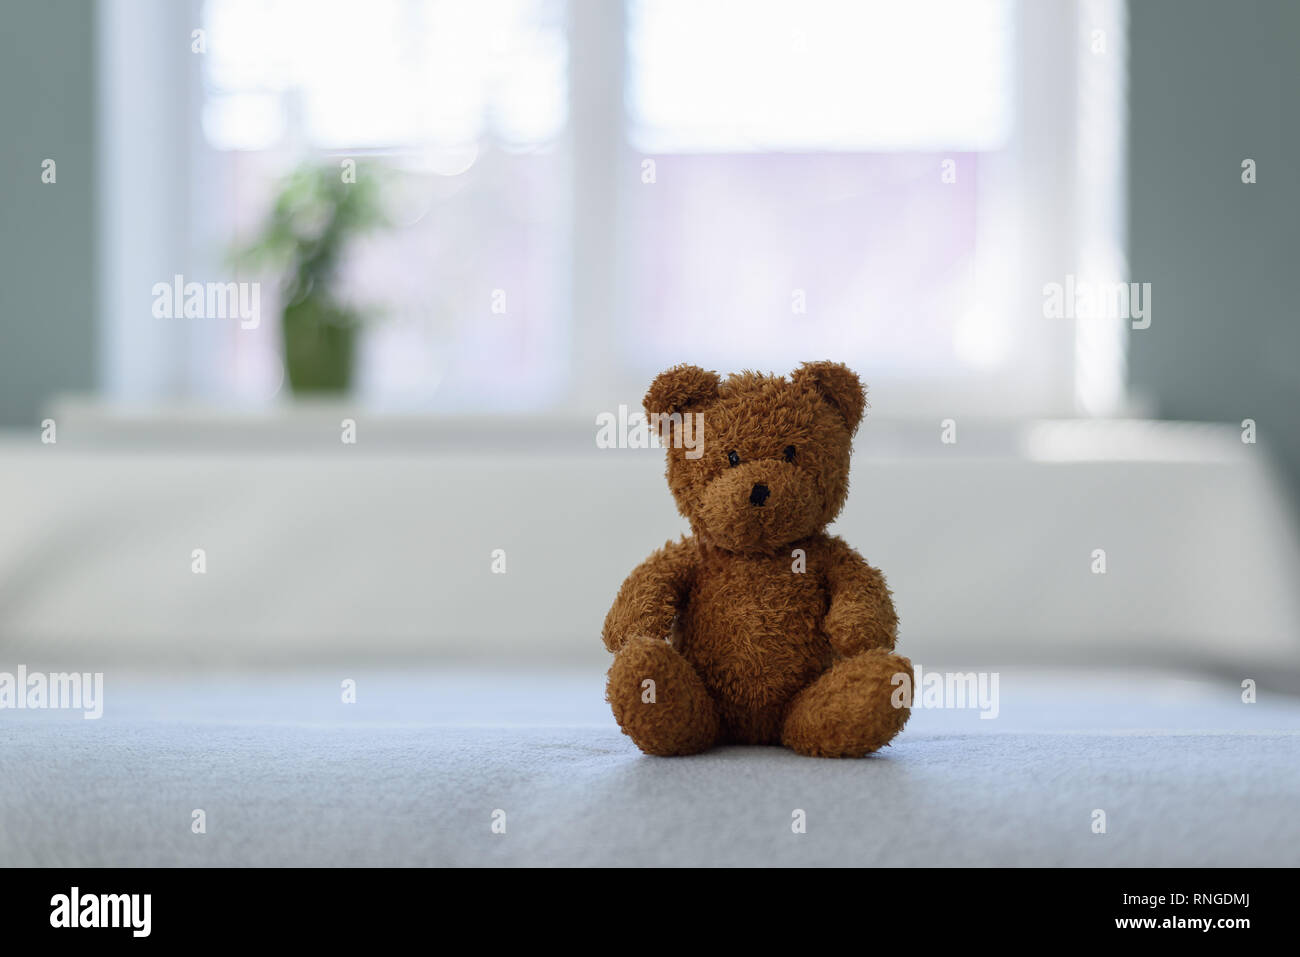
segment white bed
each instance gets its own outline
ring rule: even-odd
[[[859,441],[849,505],[836,530],[887,572],[902,618],[900,648],[926,670],[999,673],[999,717],[982,720],[974,710],[921,710],[887,752],[859,762],[817,761],[776,749],[725,749],[689,759],[645,759],[614,726],[603,699],[601,620],[623,576],[648,552],[680,531],[656,451],[596,450],[591,426],[453,424],[361,416],[356,447],[340,444],[336,407],[280,419],[100,420],[60,410],[58,444],[42,446],[36,432],[0,438],[0,666],[104,673],[104,717],[87,721],[72,711],[0,711],[0,864],[1053,864],[1300,864],[1300,626],[1300,546],[1262,449],[1241,445],[1232,429],[1135,423],[964,427],[959,447],[941,446],[937,429],[868,423]],[[357,704],[341,703],[341,681],[357,680]],[[507,573],[492,572],[494,549],[505,549]],[[490,830],[495,809],[506,811],[506,834]],[[1258,702],[1242,702],[1245,679],[1258,684]],[[1106,549],[1107,573],[1093,574],[1096,548]],[[194,810],[205,811],[206,834],[191,833]],[[794,811],[806,812],[807,833],[791,832]]]

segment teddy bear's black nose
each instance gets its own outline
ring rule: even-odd
[[[752,489],[749,498],[751,504],[757,506],[763,506],[768,497],[770,492],[767,486],[763,484],[755,484]]]

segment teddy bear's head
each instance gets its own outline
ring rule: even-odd
[[[661,373],[650,387],[643,404],[667,449],[667,478],[678,507],[699,537],[725,550],[747,553],[770,553],[822,529],[836,517],[847,496],[851,441],[866,407],[865,391],[856,374],[840,363],[805,363],[788,378],[744,372],[721,379],[717,373],[684,364]]]

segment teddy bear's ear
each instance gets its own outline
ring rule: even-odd
[[[719,393],[720,377],[716,372],[704,370],[694,365],[682,364],[662,372],[655,378],[643,400],[643,407],[649,419],[654,422],[656,416],[666,416],[688,412],[698,412],[717,398]],[[660,420],[661,433],[670,420]]]
[[[845,365],[828,361],[803,363],[791,376],[791,381],[797,386],[814,392],[835,409],[845,421],[851,435],[855,433],[867,406],[865,389],[857,375]]]

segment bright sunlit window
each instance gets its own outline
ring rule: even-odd
[[[1112,104],[1122,87],[1122,27],[1103,0],[1070,8],[996,0],[635,0],[572,4],[559,0],[193,0],[205,49],[156,65],[142,53],[130,59],[144,89],[187,69],[194,80],[150,129],[177,146],[177,181],[109,191],[144,221],[143,203],[188,207],[184,237],[135,231],[155,245],[123,253],[149,282],[181,272],[222,277],[226,252],[258,233],[284,176],[306,158],[325,165],[354,159],[384,173],[386,226],[349,244],[339,267],[340,298],[365,317],[351,389],[376,407],[462,412],[582,412],[639,397],[653,373],[683,360],[721,369],[789,369],[806,359],[835,357],[861,371],[885,414],[930,415],[956,402],[981,414],[1064,414],[1111,409],[1122,386],[1122,338],[1044,317],[1040,289],[1096,262],[1113,272],[1123,252],[1117,216],[1122,118]],[[213,401],[269,402],[284,389],[275,276],[264,281],[266,322],[254,332],[203,320],[159,328],[131,312],[115,320],[108,382]],[[1115,53],[1097,57],[1085,41],[1101,29]],[[124,283],[113,301],[135,303],[136,286]],[[1073,207],[1086,181],[1089,209]]]
[[[1007,0],[914,0],[909,3],[755,0],[636,0],[629,8],[628,76],[629,130],[633,148],[647,152],[889,152],[940,150],[973,151],[993,149],[1005,144],[1012,123],[1011,6]]]
[[[629,191],[627,350],[648,368],[672,362],[686,342],[703,363],[783,368],[802,355],[839,356],[877,378],[882,375],[942,378],[1000,368],[1017,358],[1005,300],[1011,252],[982,220],[1006,208],[987,168],[1015,133],[1013,11],[1003,0],[914,3],[763,2],[647,0],[632,4],[629,23],[628,138],[647,158],[653,182]]]
[[[383,149],[423,145],[471,147],[488,137],[508,147],[523,148],[553,143],[564,128],[566,108],[566,49],[561,4],[526,0],[485,0],[477,2],[378,0],[209,0],[204,11],[211,51],[206,61],[204,131],[213,146],[223,149],[270,149],[296,134],[313,147],[330,150]]]

